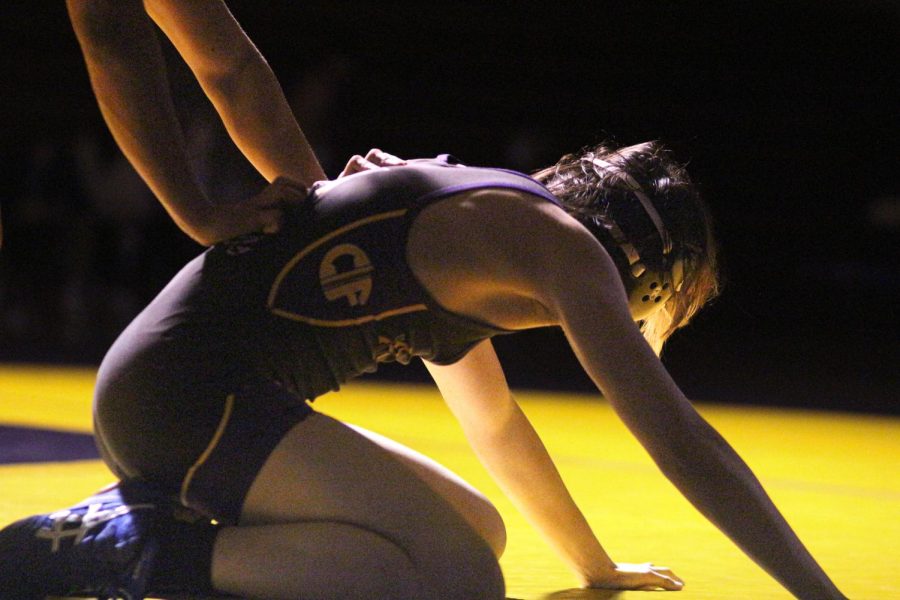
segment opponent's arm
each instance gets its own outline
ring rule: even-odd
[[[104,118],[118,145],[181,229],[198,242],[207,244],[252,231],[275,231],[281,223],[281,201],[300,198],[306,193],[285,179],[276,181],[276,185],[249,201],[223,207],[217,206],[206,197],[192,170],[186,143],[175,111],[163,56],[156,35],[156,28],[140,0],[67,0],[69,15],[84,56],[93,89]],[[159,20],[168,19],[169,29],[177,8],[197,10],[209,6],[210,27],[221,34],[230,27],[233,34],[235,26],[220,2],[197,2],[153,5]],[[303,170],[311,181],[322,175],[316,162],[316,168],[284,167],[284,174],[290,177]],[[296,157],[304,157],[309,150],[305,142],[297,145]],[[239,35],[236,44],[246,50],[246,36],[237,28]],[[307,157],[290,164],[307,164],[311,159]],[[195,24],[197,35],[205,35],[202,28]],[[243,94],[253,94],[254,90],[243,89]],[[283,145],[281,157],[289,150]]]
[[[164,61],[153,24],[145,12],[141,0],[67,0],[69,15],[84,56],[93,89],[103,116],[118,145],[178,225],[195,239],[205,241],[204,224],[210,220],[212,208],[191,171],[186,147],[169,90]]]
[[[173,43],[192,71],[219,114],[233,140],[262,175],[270,182],[279,177],[287,177],[308,186],[325,178],[325,174],[293,115],[277,79],[266,61],[221,0],[145,0],[146,11]]]
[[[680,589],[681,583],[670,571],[646,565],[616,565],[606,553],[573,500],[542,442],[512,396],[491,343],[486,340],[454,365],[442,366],[426,363],[447,404],[460,423],[466,437],[479,458],[508,497],[580,577],[585,586],[602,581],[609,587],[620,589],[661,588]]]
[[[699,415],[674,382],[632,322],[623,288],[610,258],[594,241],[568,241],[567,261],[570,266],[566,273],[544,273],[535,293],[541,294],[541,302],[557,317],[580,362],[626,425],[649,453],[661,470],[695,507],[730,538],[750,557],[797,597],[807,599],[841,599],[845,598],[816,562],[779,512],[751,471],[726,441]]]

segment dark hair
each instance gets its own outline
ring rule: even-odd
[[[659,354],[666,339],[677,329],[687,324],[700,308],[718,294],[720,288],[716,257],[717,251],[710,214],[683,166],[672,159],[669,151],[656,141],[615,149],[606,143],[583,149],[580,153],[565,155],[554,165],[531,175],[546,186],[560,201],[569,214],[586,225],[609,221],[610,206],[627,202],[629,206],[635,205],[633,182],[650,198],[670,236],[673,250],[683,261],[683,280],[679,289],[666,304],[666,310],[661,310],[640,322],[641,332]],[[651,251],[661,257],[662,240],[654,233],[652,242],[645,238],[627,240],[640,251],[642,257]],[[629,223],[618,222],[618,226],[628,235]],[[611,241],[597,238],[607,246]],[[623,278],[630,277],[630,273],[621,273]]]

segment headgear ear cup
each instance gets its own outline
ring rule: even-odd
[[[592,163],[604,170],[611,172],[613,177],[621,179],[637,200],[652,224],[660,240],[661,256],[658,261],[644,258],[614,218],[608,215],[604,218],[595,220],[596,225],[602,226],[628,260],[629,268],[622,274],[628,296],[631,313],[635,320],[642,320],[663,306],[681,286],[683,279],[683,261],[681,257],[674,254],[672,239],[658,211],[639,183],[628,173],[613,164],[598,158],[591,158]]]

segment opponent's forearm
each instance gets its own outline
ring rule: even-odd
[[[491,430],[463,426],[475,452],[501,488],[519,510],[581,578],[584,586],[600,580],[603,574],[615,569],[615,565],[600,544],[583,515],[575,504],[541,440],[517,404],[513,402],[504,420]]]
[[[234,142],[256,169],[270,182],[284,176],[308,186],[326,177],[294,117],[280,85],[266,60],[221,0],[198,0],[188,3],[171,0],[145,0],[145,6],[149,15],[173,43],[189,66],[206,94],[212,102]]]
[[[667,440],[668,452],[654,456],[665,474],[699,511],[728,536],[750,557],[798,598],[816,600],[845,598],[813,558],[767,495],[758,480],[744,462],[724,439],[698,416],[689,434],[674,435]]]
[[[114,138],[123,152],[175,221],[186,233],[201,243],[206,242],[206,228],[212,218],[213,208],[205,197],[191,170],[185,143],[171,98],[164,63],[154,27],[144,11],[141,2],[132,0],[99,1],[87,0],[69,0],[67,4],[72,23],[83,52],[91,82],[102,114]]]
[[[290,178],[309,187],[316,181],[326,178],[309,144],[297,123],[274,74],[260,55],[250,54],[241,68],[225,77],[209,80],[200,79],[201,84],[214,105],[233,140],[258,171],[269,181],[281,176]]]

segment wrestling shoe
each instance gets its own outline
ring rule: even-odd
[[[168,501],[164,496],[146,484],[129,481],[103,491],[72,507],[52,513],[25,518],[0,530],[0,600],[44,600],[49,596],[96,598],[100,600],[143,600],[159,547],[154,531],[160,508]]]

